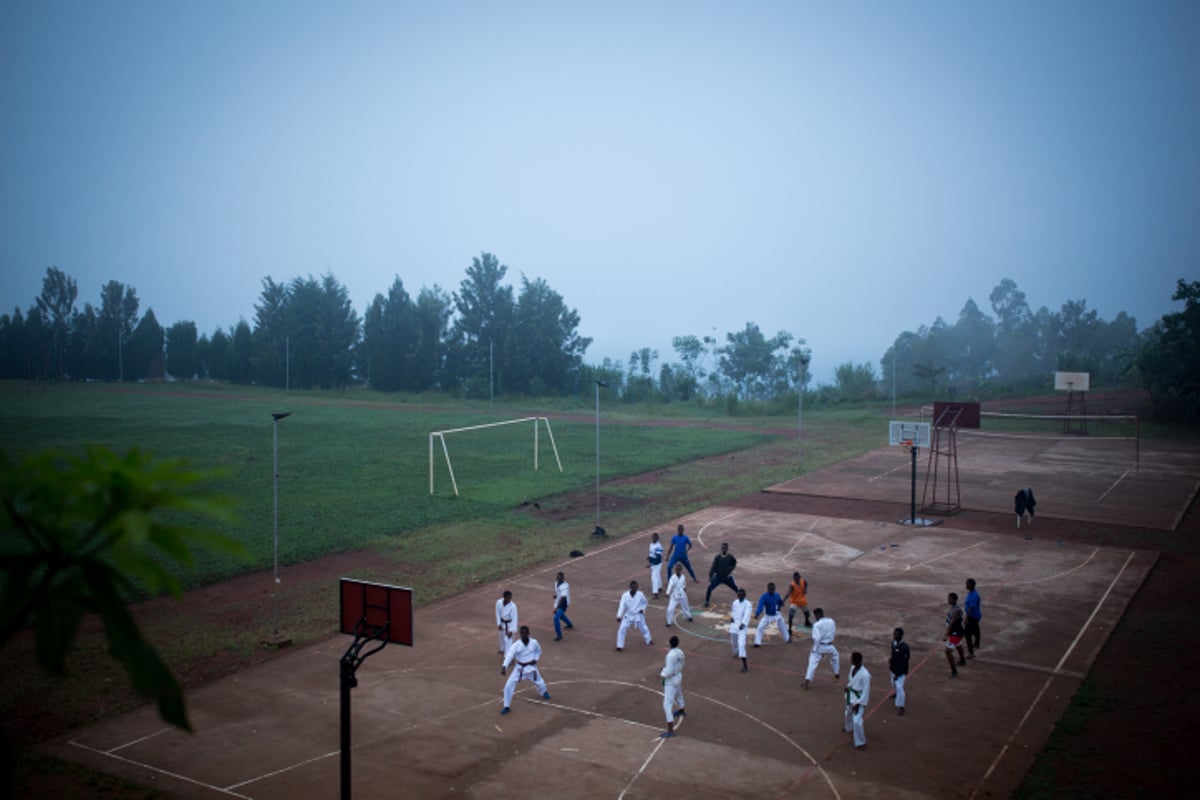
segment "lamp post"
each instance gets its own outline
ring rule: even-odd
[[[599,525],[600,515],[600,433],[599,400],[599,388],[608,388],[609,384],[597,379],[595,383],[596,446],[596,471],[595,488],[596,507],[595,528],[592,535],[599,536],[606,536],[606,531]]]
[[[805,377],[806,367],[809,359],[802,354],[799,359],[798,411],[798,459],[799,471],[803,471],[802,428],[802,420],[803,398],[805,387]]]
[[[291,643],[290,638],[281,638],[279,631],[279,596],[280,579],[278,554],[279,548],[278,517],[278,422],[289,416],[293,412],[273,412],[273,503],[274,507],[273,524],[274,589],[273,593],[274,611],[274,631],[271,640],[263,642],[265,646],[272,647],[282,647]]]

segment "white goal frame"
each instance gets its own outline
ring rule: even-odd
[[[466,432],[502,426],[533,422],[533,458],[535,471],[539,470],[539,422],[544,423],[553,453],[560,473],[563,469],[552,431],[549,419],[543,416],[535,416],[431,432],[429,436],[429,485],[430,495],[434,494],[435,488],[434,478],[435,468],[435,439],[439,440],[455,495],[459,497],[459,491],[445,439],[446,435]]]

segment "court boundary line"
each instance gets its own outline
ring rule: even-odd
[[[1001,749],[972,792],[971,798],[975,798],[1001,761],[1050,686],[1055,678],[1065,676],[1061,674],[1061,667],[1069,657],[1107,599],[1135,556],[1137,551],[1131,551],[1126,560],[1094,607],[1092,612],[1082,626],[1074,639],[1054,668],[1053,673],[1048,677]]]

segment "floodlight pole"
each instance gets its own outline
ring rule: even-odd
[[[599,522],[600,522],[600,427],[599,404],[599,388],[608,388],[609,384],[599,380],[595,380],[595,397],[596,463],[595,495],[596,505],[595,527],[594,534],[599,536],[602,532]]]
[[[273,412],[273,501],[274,506],[273,523],[273,544],[274,578],[275,587],[273,592],[274,602],[274,630],[273,639],[275,643],[279,643],[280,639],[279,630],[279,594],[280,579],[278,553],[279,549],[278,518],[278,422],[288,416],[293,412]]]

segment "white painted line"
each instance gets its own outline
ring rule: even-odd
[[[1130,468],[1125,471],[1121,476],[1117,478],[1107,490],[1099,496],[1097,502],[1102,502],[1107,495],[1133,470]]]
[[[661,748],[667,739],[659,739],[639,769],[627,783],[618,796],[618,800],[623,800],[626,794],[633,784],[642,774],[651,761]]]
[[[868,479],[867,483],[873,482],[881,478],[888,476],[897,471],[907,469],[911,469],[911,466],[908,462],[894,468],[878,474]]]
[[[1062,666],[1073,651],[1134,556],[1136,552],[1131,552],[1117,574],[1113,579],[1072,642],[1055,667],[1052,675],[1048,677],[1005,744],[997,755],[979,783],[972,792],[971,799],[976,797],[1012,744],[1033,711],[1038,705],[1054,678],[1059,676]]]
[[[1011,581],[1007,585],[1030,584],[1053,580],[1083,568],[1098,554],[1100,548],[1094,548],[1091,554],[1081,563],[1072,568],[1056,574],[1047,577],[1017,581]]]
[[[155,732],[123,744],[117,746],[107,751],[109,753],[114,753],[125,748],[129,747],[158,736],[163,733],[164,733],[174,729],[170,727],[164,727]]]
[[[966,551],[984,545],[987,541],[983,541],[945,553],[929,560],[915,564],[906,565],[905,572],[915,568],[922,567],[935,562],[961,553]]]
[[[249,796],[241,794],[219,787],[176,773],[172,772],[110,752],[103,751],[75,741],[69,741],[70,745],[90,752],[110,758],[153,772],[208,789],[212,791],[248,800],[253,800]]]
[[[731,511],[715,519],[708,522],[701,526],[697,533],[697,540],[702,547],[707,548],[703,541],[704,530],[709,527],[725,520],[739,513],[737,510]]]

